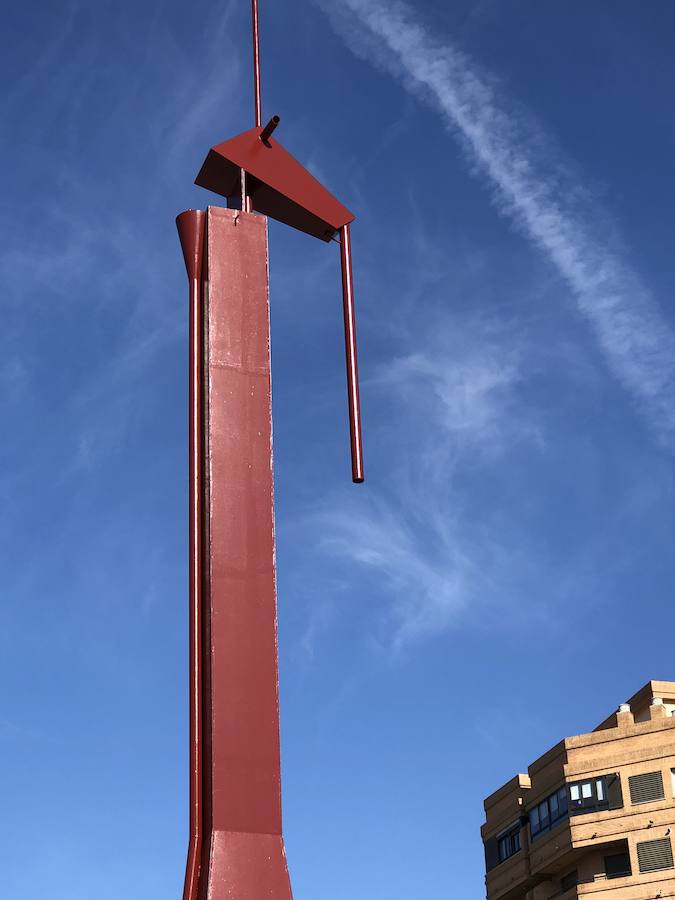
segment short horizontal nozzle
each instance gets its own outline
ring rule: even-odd
[[[260,135],[260,139],[263,143],[267,143],[268,139],[274,131],[280,122],[280,118],[278,115],[274,115],[263,129]]]

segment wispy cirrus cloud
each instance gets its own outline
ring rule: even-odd
[[[386,650],[395,653],[457,624],[468,609],[507,601],[503,581],[496,592],[491,582],[513,561],[512,548],[490,521],[490,503],[483,504],[484,522],[476,521],[466,480],[490,472],[518,445],[541,447],[544,438],[520,397],[524,382],[522,342],[511,327],[478,315],[453,315],[445,310],[438,312],[432,329],[417,337],[422,350],[384,361],[365,384],[384,414],[375,432],[370,431],[369,454],[374,470],[388,473],[383,482],[376,476],[365,491],[341,493],[310,515],[304,525],[318,540],[319,551],[348,571],[355,566],[371,578],[382,598],[367,611],[369,637]],[[326,623],[312,621],[310,630],[312,647]]]
[[[319,2],[354,52],[376,62],[399,78],[407,89],[435,106],[448,128],[461,139],[471,166],[489,183],[496,206],[549,258],[575,295],[578,309],[592,328],[609,368],[624,386],[662,444],[675,450],[675,334],[639,275],[627,262],[604,212],[571,173],[571,168],[539,125],[500,90],[493,78],[453,45],[431,33],[406,4],[381,0],[346,0],[339,8]]]
[[[467,605],[473,588],[473,565],[470,557],[465,555],[457,538],[457,531],[449,521],[440,532],[431,532],[427,522],[421,530],[418,523],[406,514],[407,510],[375,493],[365,504],[356,505],[349,502],[335,506],[312,520],[329,536],[319,544],[323,552],[369,570],[381,580],[393,600],[381,617],[373,633],[378,642],[396,652],[419,639],[441,631],[455,622]]]
[[[122,447],[138,413],[139,401],[158,389],[147,373],[185,335],[184,305],[176,310],[171,302],[179,290],[182,301],[184,276],[173,219],[182,202],[175,181],[193,170],[207,141],[205,134],[221,110],[234,104],[240,61],[229,32],[234,0],[229,0],[204,27],[208,35],[197,63],[160,14],[141,16],[138,54],[134,38],[125,33],[125,49],[136,57],[135,87],[118,96],[101,72],[117,61],[106,58],[107,40],[99,31],[81,33],[87,10],[72,3],[45,55],[25,54],[25,69],[0,105],[5,117],[16,126],[22,149],[16,161],[18,181],[31,179],[31,188],[20,205],[4,199],[11,225],[0,249],[0,275],[10,310],[0,347],[9,363],[0,367],[0,383],[16,392],[19,387],[38,396],[51,381],[42,370],[56,335],[66,350],[61,368],[67,379],[67,389],[59,397],[57,429],[64,432],[62,476],[76,475]],[[45,152],[52,116],[67,120],[58,152]],[[87,336],[79,346],[70,348],[74,334]],[[86,377],[71,363],[86,360]],[[100,122],[93,113],[106,105],[106,118]],[[175,269],[166,266],[170,251],[175,251]],[[34,112],[29,118],[20,116],[27,104]],[[34,464],[22,455],[21,469]],[[102,56],[105,61],[95,66],[90,62]],[[161,81],[162,91],[152,90]]]

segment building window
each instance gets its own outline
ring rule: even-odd
[[[567,793],[566,788],[562,787],[542,801],[528,813],[531,834],[533,839],[554,827],[568,815]]]
[[[628,777],[631,802],[634,805],[661,800],[665,798],[662,775],[661,771],[657,771]]]
[[[578,884],[578,870],[574,870],[567,874],[561,879],[560,883],[561,893],[564,893],[574,887]]]
[[[600,808],[607,807],[606,792],[604,777],[603,777],[575,783],[569,785],[569,800],[570,812],[587,811],[596,810]]]
[[[632,872],[629,853],[626,852],[609,855],[604,857],[604,865],[606,877],[609,879],[630,876]]]
[[[517,824],[504,833],[498,836],[498,850],[499,862],[502,862],[513,855],[521,849],[520,830],[520,824]]]
[[[600,811],[610,809],[621,808],[623,804],[620,779],[616,773],[569,784],[569,811],[571,815],[587,812]]]
[[[639,843],[636,844],[640,873],[650,872],[673,868],[673,856],[670,838],[665,838]]]

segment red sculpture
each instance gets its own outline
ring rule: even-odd
[[[280,781],[278,685],[269,332],[267,215],[327,242],[338,240],[340,247],[353,481],[363,482],[363,468],[349,224],[355,217],[273,138],[278,116],[261,128],[259,47],[257,0],[253,1],[255,127],[210,149],[195,182],[228,198],[228,207],[185,211],[177,220],[190,288],[190,837],[183,900],[292,900],[282,832]]]

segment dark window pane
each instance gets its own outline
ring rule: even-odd
[[[497,838],[493,837],[484,842],[485,858],[485,864],[486,872],[488,872],[495,868],[500,863],[498,848],[498,843]]]
[[[610,809],[617,809],[623,807],[623,801],[621,784],[621,780],[618,774],[615,773],[605,776],[605,784],[608,803]]]
[[[630,858],[627,852],[604,856],[605,873],[607,878],[615,878],[628,876],[632,874],[631,871]]]
[[[622,805],[621,800],[620,783],[615,775],[609,775],[587,781],[574,783],[569,785],[569,812],[573,815],[611,808],[617,808]],[[616,787],[612,787],[611,792],[609,786],[616,780]]]
[[[568,815],[567,788],[563,786],[551,794],[528,812],[531,834],[533,838],[541,833],[553,828],[564,818]]]
[[[577,885],[578,881],[578,874],[577,869],[565,875],[561,880],[560,885],[562,893],[568,890]]]
[[[520,825],[516,825],[505,834],[498,839],[498,849],[499,861],[502,862],[520,850]]]
[[[567,795],[566,788],[561,788],[558,792],[559,808],[562,815],[566,814],[567,810]]]

